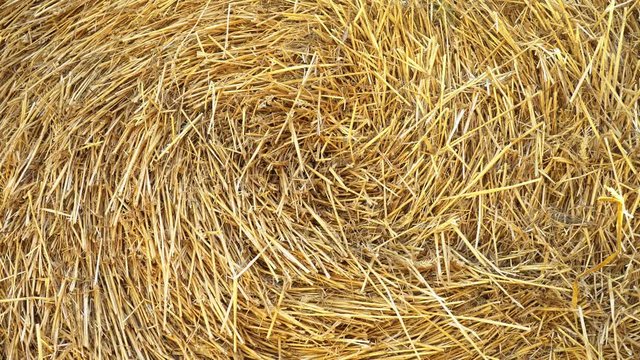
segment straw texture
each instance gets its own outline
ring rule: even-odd
[[[0,359],[640,359],[640,254],[638,250],[640,193],[640,1],[479,0],[473,1],[290,0],[184,1],[162,0],[64,1],[4,0],[0,5]]]

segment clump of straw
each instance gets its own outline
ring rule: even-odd
[[[160,0],[66,1],[5,0],[0,5],[0,358],[7,359],[594,359],[636,359],[640,357],[640,253],[638,249],[640,193],[640,2],[632,1],[282,0]]]

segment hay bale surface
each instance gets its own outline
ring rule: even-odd
[[[598,359],[640,359],[640,255],[638,249],[640,193],[640,3],[636,1],[506,1],[250,0],[230,1],[160,0],[68,1],[4,0],[0,10],[0,359]]]

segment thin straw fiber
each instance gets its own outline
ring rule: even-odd
[[[0,359],[640,359],[640,0],[237,0],[0,0]]]

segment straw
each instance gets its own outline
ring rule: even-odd
[[[8,0],[0,5],[0,359],[640,359],[640,259],[638,251],[640,187],[640,2],[636,1],[278,0],[261,1],[169,0],[58,1]]]

